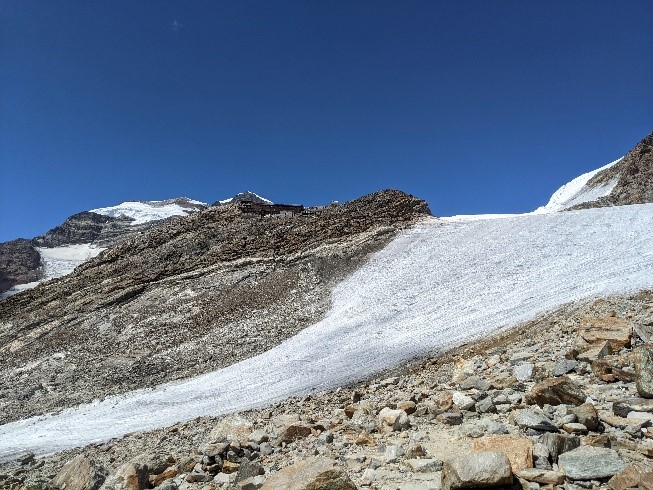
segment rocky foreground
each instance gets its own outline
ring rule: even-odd
[[[130,489],[158,488],[162,490],[189,489],[370,489],[559,488],[570,490],[593,488],[653,488],[653,291],[628,296],[594,300],[568,306],[488,340],[403,366],[357,385],[285,401],[274,406],[218,418],[202,418],[160,430],[131,434],[124,438],[39,459],[27,454],[18,461],[0,467],[1,488]]]

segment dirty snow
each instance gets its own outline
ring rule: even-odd
[[[653,287],[653,204],[647,204],[557,213],[527,215],[494,219],[445,222],[432,218],[403,233],[335,289],[332,308],[325,318],[278,346],[256,357],[196,378],[162,385],[152,390],[141,390],[64,411],[58,415],[37,417],[0,426],[0,461],[28,450],[40,455],[121,436],[133,431],[157,428],[203,415],[232,412],[266,404],[293,395],[329,388],[357,379],[428,352],[439,351],[530,319],[570,301]]]
[[[622,157],[604,166],[590,172],[581,175],[559,188],[551,197],[548,204],[535,210],[535,213],[543,213],[561,211],[570,207],[586,202],[590,202],[605,196],[609,195],[617,183],[618,177],[602,185],[593,187],[589,187],[585,184],[596,174],[620,162],[624,158]]]
[[[25,283],[16,285],[4,292],[0,294],[0,299],[3,299],[12,296],[21,292],[25,290],[31,289],[37,286],[42,281],[34,281],[36,282]]]
[[[61,277],[70,273],[78,266],[102,252],[104,248],[94,246],[90,244],[76,244],[59,247],[38,247],[35,249],[39,252],[44,268],[44,280]]]
[[[134,220],[129,224],[136,225],[167,218],[174,216],[185,216],[201,207],[207,206],[207,204],[202,202],[183,198],[164,201],[134,201],[124,202],[115,206],[93,209],[90,212],[113,217],[128,217]],[[179,205],[180,201],[187,202],[189,206]]]

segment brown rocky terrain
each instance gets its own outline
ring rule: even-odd
[[[542,317],[478,343],[462,346],[443,355],[424,358],[352,386],[283,401],[271,407],[222,417],[204,417],[159,430],[131,434],[122,439],[73,450],[36,460],[29,455],[0,467],[0,484],[3,488],[128,489],[159,488],[163,490],[261,489],[342,489],[365,488],[386,490],[492,488],[580,490],[594,488],[651,488],[653,462],[653,292],[647,291],[632,295],[605,298],[567,305]]]
[[[636,145],[621,161],[609,168],[598,173],[587,182],[586,186],[591,188],[609,183],[616,179],[617,183],[610,194],[595,201],[587,202],[569,208],[570,210],[577,209],[648,203],[653,202],[653,132]]]
[[[430,213],[425,202],[398,191],[382,191],[340,206],[330,206],[318,212],[291,217],[247,217],[235,206],[216,206],[183,218],[172,218],[148,232],[109,249],[65,277],[51,281],[0,302],[0,423],[61,409],[110,395],[211,371],[268,350],[315,321],[328,309],[331,289],[375,251],[387,244],[398,231]]]
[[[42,278],[41,263],[41,259],[39,254],[29,240],[22,239],[18,239],[7,242],[0,243],[0,293],[4,292],[17,284],[21,284],[33,282]]]

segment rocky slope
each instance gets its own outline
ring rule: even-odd
[[[23,239],[18,239],[7,242],[0,243],[0,293],[5,291],[18,284],[30,283],[39,280],[42,276],[40,256],[30,241]]]
[[[574,205],[568,208],[568,210],[647,203],[653,202],[653,132],[636,145],[625,157],[615,164],[593,176],[586,184],[587,189],[610,187],[611,191],[606,195],[596,199]]]
[[[317,213],[292,217],[246,217],[234,206],[213,207],[184,218],[174,218],[144,234],[109,249],[66,276],[0,302],[0,418],[4,422],[71,406],[105,396],[211,371],[265,351],[317,320],[328,308],[331,289],[371,254],[389,242],[398,231],[430,213],[425,202],[397,191],[382,191],[340,206],[330,206]]]
[[[78,213],[66,219],[64,223],[31,240],[21,239],[0,244],[0,294],[22,284],[45,280],[50,278],[44,259],[38,249],[55,248],[86,244],[99,249],[104,249],[141,234],[150,229],[160,225],[165,220],[175,215],[185,215],[205,208],[205,204],[185,198],[178,198],[165,201],[152,201],[125,203],[115,206]],[[74,262],[69,269],[74,268]],[[61,275],[57,273],[53,277]]]
[[[262,409],[221,417],[206,417],[151,432],[133,434],[121,439],[36,460],[29,455],[0,467],[0,484],[5,488],[74,488],[192,490],[229,489],[342,489],[365,488],[389,490],[491,488],[579,490],[585,488],[649,488],[653,474],[653,291],[594,300],[565,306],[538,319],[481,342],[460,347],[443,355],[417,360],[359,384],[289,400]]]

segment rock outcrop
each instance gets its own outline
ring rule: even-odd
[[[569,210],[648,203],[653,202],[653,132],[641,141],[620,161],[611,167],[599,172],[588,181],[586,187],[592,188],[601,186],[616,180],[616,184],[609,194],[594,201],[585,202],[569,208]]]
[[[0,293],[8,290],[16,285],[37,281],[42,278],[41,259],[39,254],[34,247],[30,240],[23,239],[19,239],[6,242],[0,244]]]

